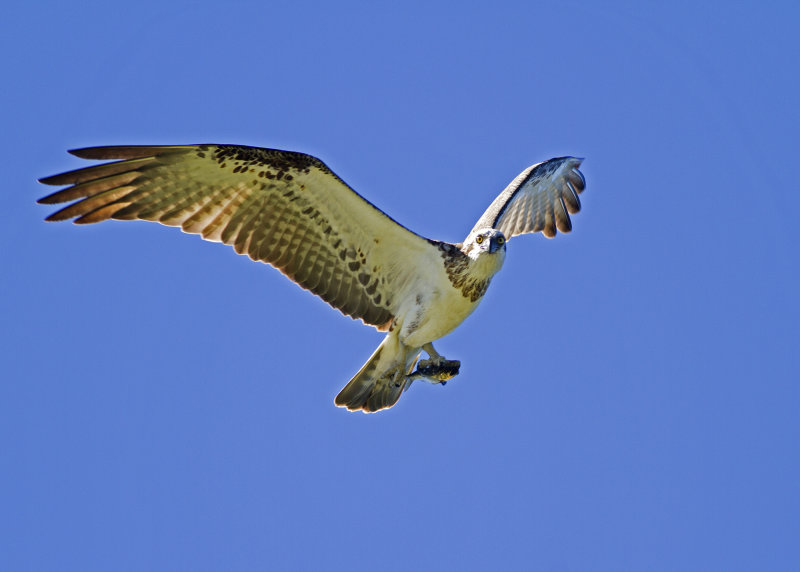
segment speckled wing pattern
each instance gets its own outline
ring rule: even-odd
[[[42,179],[45,184],[72,186],[38,200],[43,204],[75,202],[47,217],[52,221],[76,218],[75,223],[93,223],[109,219],[143,219],[181,228],[186,232],[233,246],[237,252],[273,266],[345,314],[386,330],[396,314],[396,288],[414,281],[414,273],[424,271],[424,265],[414,263],[427,256],[440,259],[436,246],[401,226],[346,185],[322,161],[303,153],[230,145],[191,145],[187,146],[140,146],[83,148],[70,153],[85,159],[116,160]]]
[[[540,232],[551,239],[559,232],[570,232],[572,227],[569,215],[576,213],[580,210],[579,194],[585,189],[585,179],[578,169],[583,160],[572,157],[559,157],[530,167],[518,175],[492,203],[479,220],[473,230],[484,228],[495,228],[501,231],[507,239],[520,234]]]

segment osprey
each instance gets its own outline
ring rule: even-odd
[[[116,146],[87,148],[69,151],[79,158],[112,161],[40,179],[46,185],[72,185],[37,201],[44,204],[73,202],[45,219],[51,222],[74,218],[79,225],[111,219],[156,221],[233,247],[239,253],[272,266],[343,313],[388,333],[376,351],[334,399],[337,406],[372,412],[393,406],[415,378],[442,384],[458,373],[460,361],[444,359],[431,344],[455,329],[476,308],[505,259],[507,240],[519,234],[541,232],[548,237],[571,230],[570,214],[578,212],[585,179],[578,169],[582,159],[562,157],[534,165],[522,171],[490,205],[463,241],[455,244],[424,238],[405,228],[351,189],[320,160],[303,153],[234,145],[205,144],[178,146]],[[430,359],[417,361],[423,349]]]

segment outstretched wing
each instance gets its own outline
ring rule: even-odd
[[[550,239],[559,232],[569,232],[572,228],[569,214],[577,213],[580,209],[580,201],[578,196],[585,188],[585,180],[578,168],[583,160],[572,157],[561,157],[531,166],[518,175],[492,203],[476,224],[472,231],[484,228],[494,228],[500,230],[508,240],[514,236],[527,233],[541,232]]]
[[[321,161],[303,153],[230,145],[193,145],[185,146],[141,146],[85,148],[70,152],[83,159],[118,160],[41,179],[44,184],[73,185],[39,200],[43,204],[76,201],[46,218],[54,222],[77,217],[75,223],[92,223],[110,219],[143,219],[181,227],[184,231],[233,246],[237,252],[273,266],[345,314],[386,330],[397,312],[398,288],[413,281],[416,273],[425,269],[425,257],[439,258],[438,251],[427,240],[407,230],[352,190]]]

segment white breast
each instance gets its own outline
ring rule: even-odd
[[[470,298],[465,297],[460,290],[453,287],[446,275],[442,272],[436,284],[431,287],[417,288],[413,296],[409,296],[403,306],[399,337],[407,345],[413,347],[420,347],[425,344],[436,340],[450,333],[458,326],[473,312],[480,302],[481,298],[473,302]]]

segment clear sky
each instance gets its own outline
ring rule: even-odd
[[[434,4],[210,2],[93,2],[12,2],[0,22],[4,224],[0,228],[0,356],[0,570],[797,570],[800,565],[800,394],[797,226],[800,53],[797,3],[538,3]],[[436,347],[449,358],[462,360],[461,374],[444,387],[416,383],[393,409],[372,416],[335,408],[332,398],[381,341],[381,334],[336,312],[271,268],[156,223],[109,223],[87,227],[42,222],[53,209],[33,202],[50,191],[34,179],[87,165],[64,151],[96,144],[237,143],[302,151],[318,156],[355,189],[416,233],[459,242],[495,196],[522,168],[553,156],[580,155],[588,185],[571,235],[521,237],[509,242],[506,263],[476,313]]]

